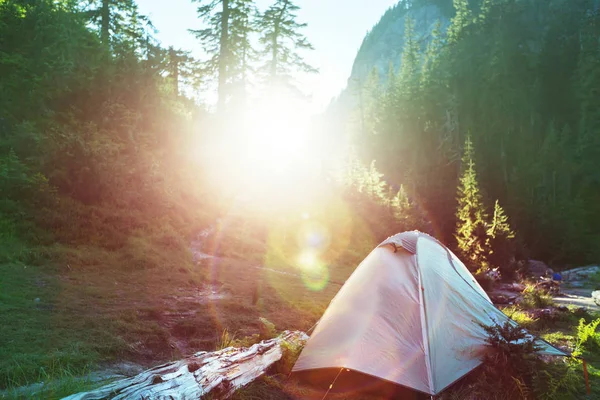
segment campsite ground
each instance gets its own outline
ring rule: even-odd
[[[340,286],[336,282],[343,282],[353,269],[331,265],[328,278],[303,276],[288,267],[262,269],[260,261],[249,261],[231,258],[205,258],[194,267],[168,271],[158,269],[127,271],[99,264],[59,269],[55,266],[29,266],[18,264],[0,264],[3,290],[0,294],[0,312],[3,316],[0,332],[4,342],[0,348],[0,391],[0,398],[31,398],[33,394],[14,390],[22,386],[45,382],[44,390],[38,393],[37,398],[57,398],[92,383],[73,379],[100,370],[103,377],[118,373],[123,361],[146,367],[201,350],[215,350],[225,330],[239,338],[259,333],[261,327],[259,316],[268,319],[280,330],[291,329],[307,330],[314,325]],[[110,260],[108,253],[97,258]],[[32,386],[36,392],[40,386]]]
[[[360,260],[358,254],[347,254],[338,264],[329,266],[326,275],[304,275],[288,264],[264,266],[262,256],[232,255],[225,257],[203,258],[193,267],[168,271],[157,269],[130,271],[115,268],[109,269],[99,261],[110,262],[110,254],[96,254],[88,249],[77,255],[82,265],[59,269],[55,266],[28,266],[21,264],[0,264],[0,272],[3,282],[0,305],[4,321],[0,326],[0,337],[5,338],[0,356],[0,398],[56,398],[97,385],[117,374],[132,374],[143,368],[201,350],[213,350],[222,344],[224,330],[240,339],[258,333],[263,329],[258,317],[267,318],[278,330],[291,329],[308,330],[314,325],[332,298]],[[521,316],[521,322],[548,340],[562,346],[574,346],[578,316],[573,314],[554,324]],[[292,383],[269,378],[254,383],[239,393],[236,399],[289,399],[307,397]],[[600,395],[600,364],[591,359],[590,372],[595,392]]]

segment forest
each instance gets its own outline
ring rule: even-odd
[[[0,320],[0,337],[11,338],[0,345],[0,391],[65,377],[73,378],[64,386],[52,388],[40,398],[56,398],[79,389],[77,377],[114,360],[133,360],[145,366],[195,350],[213,349],[225,330],[249,336],[259,329],[258,317],[266,317],[282,329],[310,329],[342,283],[369,251],[388,236],[407,230],[425,231],[449,246],[481,281],[497,269],[504,279],[517,279],[528,259],[541,260],[557,271],[600,262],[600,4],[595,0],[401,0],[370,30],[358,52],[366,55],[392,17],[405,20],[401,58],[391,61],[385,74],[375,67],[363,78],[349,80],[347,88],[318,116],[301,115],[294,106],[304,99],[297,75],[319,72],[304,59],[313,47],[297,14],[301,1],[277,0],[261,11],[252,0],[196,0],[199,29],[190,31],[204,48],[204,55],[160,44],[151,20],[140,13],[134,0],[0,0]],[[195,305],[188,321],[169,319],[168,314],[189,315],[166,301],[208,287],[230,293],[223,303]],[[436,7],[442,17],[423,34],[415,29],[421,7]],[[205,229],[213,229],[202,250],[219,261],[198,260],[193,244]],[[268,272],[274,269],[294,272],[293,282]]]

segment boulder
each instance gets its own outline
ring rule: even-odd
[[[600,290],[597,290],[592,292],[591,296],[593,300],[596,305],[600,306]]]
[[[572,283],[576,282],[578,283],[587,280],[591,277],[595,275],[600,273],[600,266],[595,265],[589,266],[581,267],[564,271],[561,273],[564,282]]]
[[[544,262],[536,260],[529,260],[526,267],[526,272],[527,274],[537,278],[551,276],[553,272],[552,269],[547,266]]]
[[[512,282],[514,283],[507,283],[497,284],[496,289],[499,291],[506,291],[520,293],[524,291],[526,287],[524,284],[521,284],[516,282]]]

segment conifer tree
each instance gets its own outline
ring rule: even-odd
[[[448,29],[448,39],[449,43],[453,44],[458,42],[464,34],[465,29],[469,26],[472,21],[473,16],[471,11],[469,7],[469,0],[454,0],[453,2],[455,10],[455,14]]]
[[[417,93],[418,87],[418,78],[417,74],[420,67],[420,58],[419,47],[415,35],[415,20],[408,16],[405,19],[404,45],[402,54],[400,71],[398,79],[398,83],[401,92],[405,100],[415,101],[413,96]]]
[[[128,38],[139,39],[143,30],[142,26],[146,24],[151,27],[151,25],[147,17],[140,15],[136,4],[133,0],[92,0],[86,6],[83,12],[98,29],[102,43],[108,46],[116,35],[121,35]]]
[[[269,84],[280,87],[293,87],[293,72],[318,72],[315,68],[306,63],[299,51],[304,50],[313,50],[313,46],[301,31],[307,24],[297,22],[297,12],[300,8],[291,0],[276,0],[259,18],[256,25],[260,35],[259,41],[262,46],[261,55],[265,62],[261,69]]]
[[[475,168],[473,144],[470,135],[466,138],[462,164],[463,170],[458,191],[458,210],[456,215],[458,219],[456,229],[455,237],[457,241],[458,248],[464,260],[466,260],[469,268],[475,271],[479,269],[484,269],[488,267],[487,258],[489,251],[486,239],[487,232],[486,215],[481,194],[477,180],[477,176]]]
[[[257,57],[256,51],[252,45],[251,40],[251,34],[255,31],[253,18],[257,13],[253,0],[237,0],[231,10],[231,32],[232,46],[231,50],[233,55],[231,70],[231,74],[232,95],[236,96],[241,104],[245,104],[247,90],[249,85],[249,76],[254,71],[252,64],[256,61]]]
[[[393,198],[391,202],[394,217],[399,221],[405,221],[408,216],[410,208],[410,203],[406,192],[403,185],[401,185],[397,193]]]
[[[210,58],[204,62],[204,69],[205,73],[216,78],[217,82],[217,92],[218,98],[217,109],[221,111],[232,94],[232,83],[236,81],[236,76],[244,75],[248,63],[246,56],[250,55],[249,44],[249,33],[251,29],[250,18],[254,9],[252,0],[192,0],[201,3],[197,10],[199,16],[207,26],[203,29],[190,31],[199,39]]]
[[[514,254],[514,245],[513,241],[515,234],[508,221],[508,217],[500,205],[497,199],[494,206],[494,211],[493,216],[487,231],[489,252],[488,259],[492,266],[499,267],[501,271],[507,271]]]

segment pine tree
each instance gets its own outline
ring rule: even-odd
[[[245,82],[250,52],[249,34],[251,30],[250,19],[254,9],[253,0],[214,0],[210,1],[198,0],[192,0],[201,3],[197,10],[199,16],[207,26],[203,29],[197,30],[190,30],[201,42],[206,53],[211,56],[204,64],[204,73],[217,78],[217,110],[222,110],[233,94],[233,84],[240,81],[240,75]]]
[[[399,221],[406,221],[408,217],[410,210],[410,202],[407,194],[405,190],[403,185],[401,185],[397,193],[393,198],[391,202],[394,217]]]
[[[401,60],[401,65],[398,80],[400,91],[406,100],[414,101],[414,97],[418,90],[418,74],[421,63],[420,62],[420,54],[419,47],[415,35],[415,20],[408,15],[405,19],[404,45]]]
[[[465,29],[471,24],[473,17],[472,13],[469,7],[469,0],[454,0],[453,4],[455,9],[455,14],[448,29],[448,42],[452,44],[456,43],[461,39],[464,34]]]
[[[304,50],[313,50],[313,47],[305,36],[300,32],[307,24],[298,22],[296,13],[300,8],[291,0],[275,0],[274,4],[269,7],[259,18],[256,25],[260,35],[259,41],[262,46],[261,55],[266,61],[261,69],[269,85],[277,87],[293,87],[293,80],[292,73],[297,72],[303,72],[314,73],[318,70],[305,62],[299,51]]]
[[[508,217],[500,205],[497,199],[494,206],[494,212],[491,222],[488,227],[487,231],[489,252],[488,259],[491,265],[495,267],[499,267],[501,272],[508,271],[512,260],[514,256],[514,242],[515,234],[508,221]]]
[[[199,68],[195,59],[190,56],[188,52],[170,47],[168,48],[166,58],[166,71],[168,74],[168,80],[175,96],[179,96],[181,92],[181,84],[186,87],[197,89],[201,83],[201,74],[198,73]]]
[[[137,40],[145,33],[144,25],[152,29],[151,24],[147,18],[139,14],[137,6],[133,0],[92,0],[83,8],[83,13],[98,29],[102,43],[108,46],[117,36]]]
[[[233,55],[231,70],[231,74],[232,95],[238,99],[240,104],[244,105],[246,100],[247,90],[250,83],[248,78],[254,70],[252,64],[256,61],[257,57],[256,51],[252,45],[251,40],[251,35],[254,31],[254,26],[252,18],[257,14],[256,8],[253,0],[236,0],[231,10],[231,51]]]
[[[458,219],[455,237],[457,241],[458,248],[464,260],[466,260],[469,268],[475,271],[481,269],[486,269],[488,266],[487,257],[489,250],[486,242],[487,228],[486,222],[487,218],[484,207],[482,197],[480,191],[475,168],[473,143],[469,134],[466,139],[463,157],[462,160],[463,170],[458,191],[458,210],[456,215]]]

